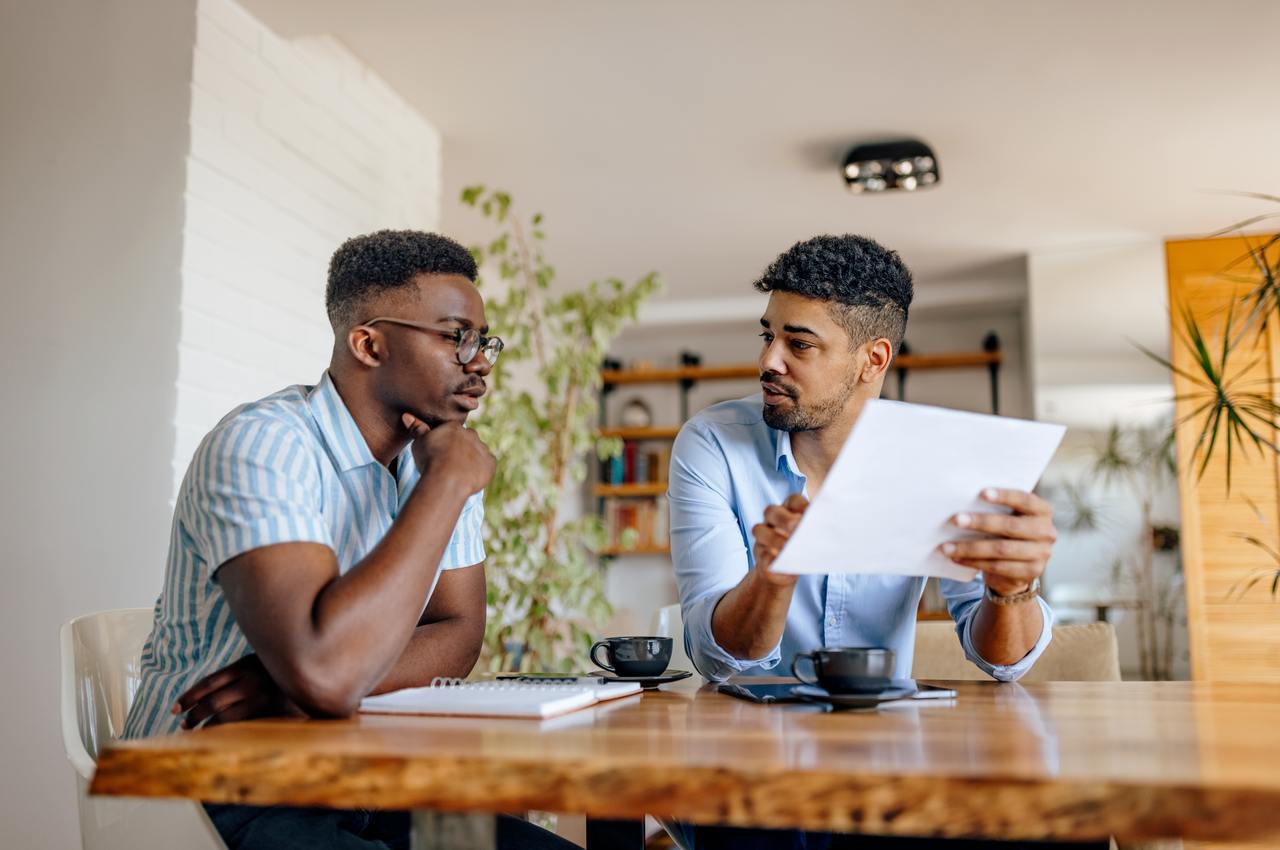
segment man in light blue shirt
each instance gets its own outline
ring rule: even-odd
[[[879,396],[886,375],[902,341],[913,290],[911,276],[896,253],[860,236],[821,236],[793,246],[768,268],[755,287],[771,295],[761,323],[763,344],[760,359],[762,394],[714,405],[687,421],[674,444],[669,481],[672,550],[690,658],[705,677],[718,682],[735,675],[786,674],[796,653],[826,646],[886,647],[895,650],[898,678],[911,675],[916,612],[925,579],[917,577],[836,574],[795,576],[771,572],[771,564],[825,478],[866,401]],[[981,497],[1004,511],[957,514],[953,525],[982,535],[944,548],[943,553],[958,563],[981,571],[971,582],[941,582],[966,657],[996,680],[1014,681],[1031,667],[1050,641],[1053,613],[1036,592],[1055,537],[1050,505],[1029,492],[987,490]],[[698,829],[696,847],[839,846],[840,837],[752,831]],[[873,846],[861,838],[856,847]]]
[[[755,286],[772,294],[761,322],[763,343],[760,363],[763,394],[716,405],[694,416],[682,429],[674,445],[669,488],[673,556],[691,658],[705,677],[720,681],[736,674],[761,675],[787,672],[796,653],[824,646],[882,646],[896,651],[898,677],[910,677],[916,612],[925,579],[917,577],[841,574],[793,576],[770,572],[769,565],[821,484],[867,399],[876,398],[904,333],[912,291],[911,276],[897,255],[872,241],[855,236],[825,237],[797,244],[774,262]],[[986,533],[981,539],[956,543],[949,558],[982,571],[972,582],[941,582],[966,657],[994,678],[1013,681],[1029,669],[1051,638],[1052,611],[1034,591],[1055,539],[1050,506],[1031,493],[986,491],[983,498],[1012,512],[961,514],[951,520],[959,528]]]
[[[349,716],[366,695],[468,675],[478,656],[486,624],[482,492],[495,470],[495,458],[464,421],[477,406],[503,342],[489,334],[474,260],[464,247],[440,235],[411,231],[381,231],[344,242],[332,258],[325,301],[335,339],[329,367],[314,386],[294,386],[233,410],[206,436],[195,453],[176,500],[167,568],[151,634],[143,649],[141,681],[127,721],[126,737],[139,737],[274,714]],[[205,807],[229,850],[310,850],[409,847],[408,813],[218,805]],[[565,848],[572,846],[524,821],[500,817],[497,830],[500,848]]]

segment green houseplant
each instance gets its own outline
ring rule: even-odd
[[[621,451],[620,440],[597,438],[595,428],[600,386],[600,364],[612,340],[660,284],[655,272],[629,284],[617,279],[593,282],[580,289],[551,291],[556,272],[543,255],[545,235],[541,213],[522,221],[513,211],[510,194],[473,185],[461,191],[461,202],[484,216],[496,229],[490,241],[470,248],[481,268],[489,323],[508,342],[500,368],[492,374],[484,408],[473,425],[498,459],[498,470],[485,492],[486,546],[488,553],[488,616],[482,662],[489,670],[564,672],[581,666],[595,630],[611,613],[593,555],[605,544],[605,530],[598,516],[568,510],[586,476],[591,456],[604,458]]]

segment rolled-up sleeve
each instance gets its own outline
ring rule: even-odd
[[[950,613],[956,625],[956,630],[966,657],[974,664],[997,681],[1016,681],[1032,668],[1051,641],[1054,616],[1051,608],[1043,598],[1037,597],[1036,602],[1042,611],[1042,631],[1034,646],[1023,658],[1013,664],[999,665],[990,663],[979,654],[974,645],[972,635],[976,612],[986,589],[980,577],[968,582],[941,580],[940,587],[946,599]]]
[[[672,553],[685,630],[686,651],[701,675],[711,681],[722,681],[739,672],[754,667],[773,668],[782,658],[778,645],[760,659],[737,659],[717,643],[712,631],[712,615],[722,596],[740,582],[751,567],[751,556],[744,529],[731,504],[732,485],[728,460],[714,436],[692,422],[683,427],[673,446],[669,478],[670,533]]]

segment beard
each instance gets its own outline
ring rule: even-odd
[[[821,429],[827,427],[843,413],[856,385],[856,375],[851,372],[845,375],[839,386],[832,394],[813,401],[805,401],[796,387],[779,381],[775,373],[767,372],[760,377],[762,382],[775,384],[790,396],[791,403],[785,407],[767,405],[763,406],[763,419],[768,426],[775,429],[794,433]]]

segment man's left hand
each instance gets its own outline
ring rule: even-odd
[[[1027,590],[1044,571],[1057,535],[1053,522],[1053,510],[1049,503],[1035,494],[1016,490],[986,489],[980,496],[986,502],[1011,508],[1013,514],[977,512],[960,513],[951,518],[950,523],[958,528],[982,534],[986,537],[949,542],[941,546],[942,553],[955,563],[982,571],[987,586],[997,595],[1008,596]]]
[[[288,699],[275,683],[256,654],[250,654],[204,678],[182,694],[172,708],[173,714],[183,714],[182,729],[194,729],[202,724],[213,725],[271,716],[302,715],[301,710]]]

